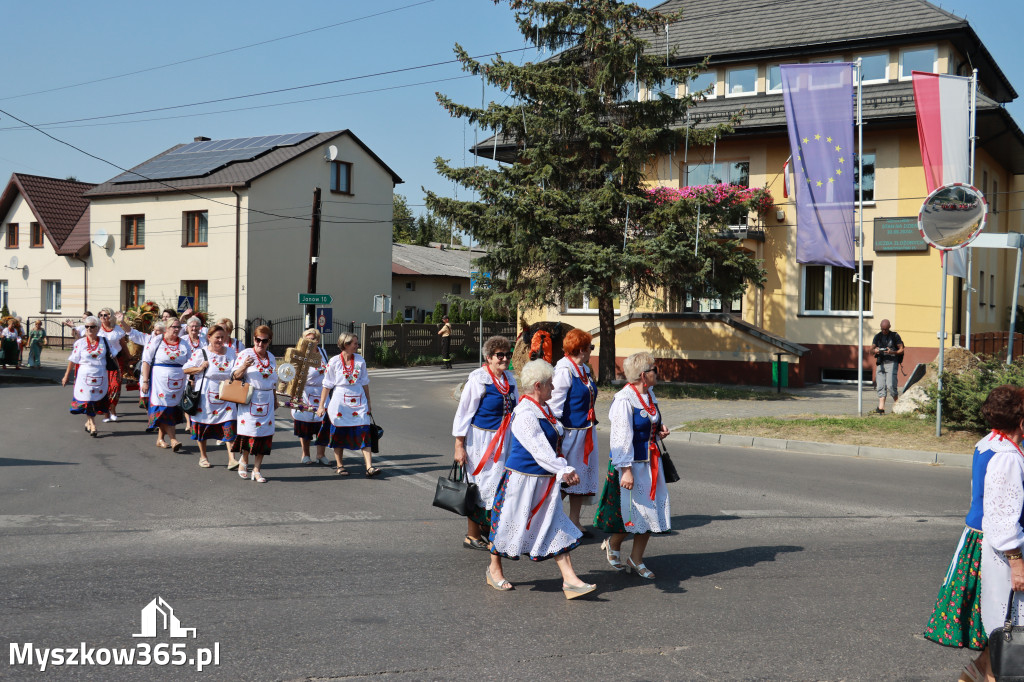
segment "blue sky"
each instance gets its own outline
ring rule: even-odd
[[[98,3],[6,3],[5,24],[5,73],[0,85],[0,108],[28,122],[39,124],[168,107],[404,69],[450,60],[455,41],[475,55],[501,50],[509,60],[536,59],[536,51],[512,52],[525,47],[507,7],[484,0],[382,0],[366,3],[312,0],[298,3],[181,1],[173,3],[145,3],[104,0]],[[422,212],[422,186],[447,195],[454,189],[434,173],[433,160],[437,155],[461,163],[465,148],[474,142],[475,129],[447,116],[433,96],[438,89],[460,102],[480,103],[481,80],[465,76],[454,63],[280,93],[157,112],[46,127],[47,132],[90,153],[128,168],[176,144],[204,135],[213,139],[350,128],[407,182],[395,190],[408,196],[414,212]],[[0,177],[5,182],[13,171],[99,182],[119,174],[117,169],[50,139],[0,114]],[[1016,89],[1024,94],[1024,81],[1012,16],[1019,16],[1018,0],[943,1],[942,8],[967,17]],[[122,77],[111,77],[229,50],[234,51]],[[1018,123],[1024,125],[1024,101],[1009,105]],[[488,88],[485,98],[501,100],[504,94]],[[246,49],[234,49],[264,41],[274,41]],[[297,37],[274,39],[305,31],[313,31]],[[64,86],[105,79],[75,87]]]

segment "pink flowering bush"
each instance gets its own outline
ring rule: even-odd
[[[649,191],[649,197],[653,203],[660,206],[682,200],[689,200],[726,211],[737,209],[753,210],[763,217],[774,204],[774,199],[766,188],[750,188],[724,183],[716,184],[676,188],[658,187]]]

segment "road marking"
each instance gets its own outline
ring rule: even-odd
[[[747,518],[754,518],[775,517],[779,516],[784,517],[792,515],[791,512],[784,510],[720,510],[723,515]]]

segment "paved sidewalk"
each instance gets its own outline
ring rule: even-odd
[[[28,368],[23,364],[19,370],[15,370],[10,364],[7,369],[0,369],[0,384],[25,383],[55,383],[59,384],[67,366],[67,361],[70,354],[70,348],[65,350],[44,348],[41,357],[42,368]],[[26,349],[23,357],[26,363],[28,358],[28,353]]]

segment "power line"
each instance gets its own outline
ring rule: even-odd
[[[10,114],[7,115],[38,131],[42,125],[47,127],[72,123],[77,123],[138,115],[163,111],[167,111],[251,98],[300,90],[377,77],[459,63],[460,59],[453,59],[443,61],[401,68],[309,84],[301,85],[208,100],[197,102],[159,107],[128,112],[42,123],[37,125],[28,124]],[[475,60],[500,55],[504,53],[496,51],[470,57]],[[520,48],[503,52],[517,52],[534,48]]]
[[[0,98],[0,101],[4,101],[58,91],[108,81],[158,70],[223,55],[256,47],[333,28],[400,11],[433,2],[435,0],[424,0],[415,3],[331,24],[258,42],[169,63],[87,81],[4,97]]]

